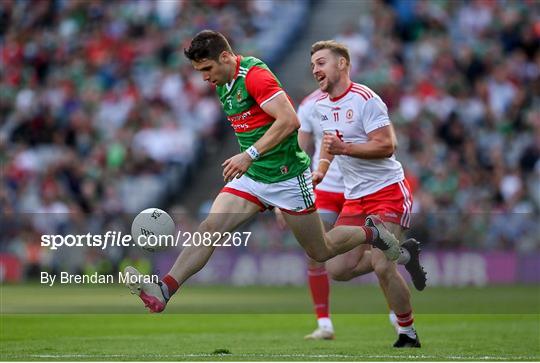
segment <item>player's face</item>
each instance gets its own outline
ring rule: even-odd
[[[338,62],[338,57],[328,49],[323,49],[314,53],[311,58],[311,62],[312,72],[316,81],[319,83],[319,87],[322,91],[330,93],[335,85],[339,82],[340,76],[340,72]]]
[[[229,81],[230,70],[228,64],[210,59],[204,59],[200,61],[192,61],[193,67],[202,74],[203,80],[208,82],[215,86],[221,86],[225,84]]]

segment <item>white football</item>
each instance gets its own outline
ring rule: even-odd
[[[175,226],[174,221],[168,213],[158,208],[149,208],[140,212],[133,221],[131,228],[131,233],[134,243],[149,252],[154,252],[173,245]]]

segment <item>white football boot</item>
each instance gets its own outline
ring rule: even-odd
[[[376,228],[378,232],[378,237],[373,240],[372,245],[382,250],[385,255],[388,259],[392,261],[396,261],[400,255],[400,245],[398,240],[386,227],[382,220],[378,216],[374,215],[369,215],[371,216],[366,217],[365,224],[367,226]]]
[[[334,331],[332,330],[322,328],[318,327],[318,328],[313,331],[313,332],[309,334],[304,337],[305,340],[331,340],[335,339]]]

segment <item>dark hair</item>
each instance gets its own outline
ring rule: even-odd
[[[208,59],[218,61],[220,55],[223,51],[227,51],[233,53],[231,46],[223,34],[212,30],[204,30],[195,35],[188,49],[184,49],[184,54],[189,60],[199,62],[204,59]]]
[[[311,55],[320,50],[325,49],[329,49],[333,53],[346,59],[348,66],[350,63],[350,56],[348,50],[346,46],[333,40],[327,40],[323,41],[319,41],[313,44],[311,48]]]

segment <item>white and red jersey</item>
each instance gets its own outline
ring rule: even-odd
[[[338,135],[344,142],[360,144],[368,142],[368,134],[377,129],[391,124],[388,114],[387,107],[380,97],[367,87],[356,83],[352,83],[344,94],[333,99],[327,94],[321,94],[315,102],[315,114],[321,124],[324,133],[330,132]],[[387,186],[404,180],[404,172],[401,164],[396,159],[394,155],[389,158],[377,159],[364,159],[341,155],[337,155],[334,159],[339,166],[344,180],[346,199],[356,199],[376,192]]]
[[[318,166],[323,131],[319,120],[314,112],[315,102],[325,93],[319,89],[317,89],[305,98],[299,106],[297,114],[301,124],[300,131],[313,134],[315,151],[312,157],[312,169],[315,170]],[[337,163],[332,163],[321,183],[317,185],[316,189],[326,191],[338,193],[343,193],[345,189],[342,176]]]

